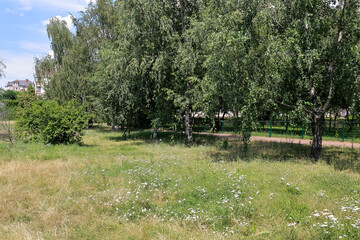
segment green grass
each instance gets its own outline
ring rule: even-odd
[[[69,145],[44,145],[40,143],[18,143],[10,150],[6,143],[0,143],[0,239],[170,239],[340,239],[360,239],[360,178],[359,149],[325,148],[322,161],[313,165],[308,158],[309,146],[283,143],[252,143],[246,157],[238,140],[225,140],[204,136],[196,136],[196,143],[190,146],[184,144],[185,137],[181,134],[159,133],[160,141],[151,141],[151,132],[135,132],[126,138],[103,127],[98,127],[88,131],[84,137],[85,146]]]

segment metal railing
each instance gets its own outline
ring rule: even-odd
[[[268,120],[266,121],[259,121],[256,125],[256,130],[252,133],[255,135],[274,137],[285,137],[300,138],[303,139],[312,137],[312,131],[311,124],[309,123],[296,122],[280,120]],[[324,138],[337,141],[360,141],[360,120],[353,120],[339,119],[337,120],[324,120],[322,127],[322,134]],[[230,133],[239,132],[233,119],[227,119],[213,123],[208,120],[202,119],[197,119],[194,124],[194,131],[201,132],[213,132]]]

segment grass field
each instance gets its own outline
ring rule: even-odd
[[[84,146],[70,145],[51,145],[18,142],[11,150],[6,142],[0,142],[0,239],[360,239],[360,176],[359,149],[325,148],[322,162],[313,165],[307,158],[310,146],[291,144],[253,142],[246,155],[237,139],[226,141],[212,137],[196,136],[196,144],[187,147],[181,134],[159,133],[160,140],[155,142],[150,140],[151,132],[134,132],[124,140],[119,133],[113,133],[103,126],[87,131],[84,137]]]

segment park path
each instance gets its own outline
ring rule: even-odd
[[[311,144],[311,140],[287,138],[269,137],[253,136],[252,135],[251,140],[255,141],[272,142],[291,143],[296,144],[309,145]],[[337,147],[354,148],[360,148],[360,143],[343,142],[337,141],[323,141],[322,144],[324,146],[333,146]],[[206,135],[228,138],[240,138],[240,135],[228,134],[213,133],[208,133],[198,132],[193,134]]]

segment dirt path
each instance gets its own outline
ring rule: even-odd
[[[274,142],[289,143],[298,144],[309,145],[311,144],[311,140],[299,139],[289,138],[265,137],[257,136],[253,136],[252,135],[251,140],[255,141]],[[360,148],[360,143],[343,142],[333,141],[324,141],[322,142],[323,146],[333,146],[337,147],[356,148]],[[229,134],[209,133],[194,133],[196,134],[203,135],[207,135],[219,137],[232,138],[240,138],[240,135]]]

